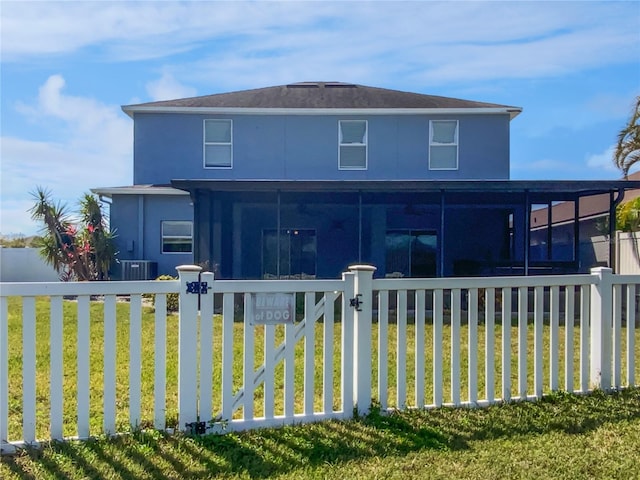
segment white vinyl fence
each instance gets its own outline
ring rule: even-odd
[[[374,400],[384,410],[409,407],[478,406],[519,399],[535,399],[556,389],[584,393],[595,387],[609,389],[635,385],[640,375],[638,308],[640,275],[613,275],[610,269],[596,268],[589,275],[434,279],[373,279],[374,266],[354,266],[339,280],[214,280],[212,273],[200,273],[200,267],[179,267],[179,280],[142,282],[0,283],[0,448],[3,453],[47,439],[82,438],[125,431],[131,428],[175,428],[195,433],[216,432],[341,418],[366,413]],[[179,294],[179,315],[168,314],[166,306],[170,294]],[[155,294],[154,307],[146,294]]]

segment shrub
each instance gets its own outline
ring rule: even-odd
[[[166,303],[167,311],[172,312],[178,311],[179,307],[179,293],[169,293],[166,297]],[[175,280],[178,278],[168,275],[162,275],[156,278],[157,281],[170,280]],[[143,297],[148,300],[153,304],[155,309],[155,294],[144,294]]]

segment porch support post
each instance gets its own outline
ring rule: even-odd
[[[444,190],[440,190],[440,219],[439,246],[439,276],[444,278],[445,254],[445,241],[444,243],[445,235],[445,194]]]
[[[178,367],[178,430],[188,430],[186,425],[198,421],[197,370],[198,303],[199,294],[187,293],[187,283],[198,282],[202,268],[194,265],[182,265],[175,268],[178,272],[180,284],[179,301],[179,315],[178,334],[179,338]]]
[[[580,197],[574,198],[574,242],[573,246],[574,250],[573,259],[576,264],[577,270],[579,272],[581,263],[580,260],[580,220],[579,222],[580,214],[580,209],[579,207]]]
[[[354,374],[353,378],[354,398],[354,406],[357,410],[358,414],[363,415],[369,412],[372,398],[372,288],[373,274],[377,267],[366,265],[354,265],[349,267],[349,271],[355,273],[353,301],[348,308],[354,308]]]
[[[608,240],[609,244],[608,257],[608,262],[607,264],[609,268],[614,268],[615,260],[615,242],[616,220],[616,209],[617,203],[614,197],[614,192],[612,189],[609,193],[609,225]]]
[[[525,207],[523,239],[524,243],[524,275],[529,275],[530,246],[531,213],[531,208],[530,201],[529,190],[525,190]]]
[[[612,268],[599,267],[590,269],[594,282],[591,286],[590,333],[590,383],[592,388],[599,388],[606,390],[611,389],[612,335],[613,277]]]
[[[280,258],[281,228],[281,193],[279,189],[277,192],[277,215],[276,238],[276,251],[277,249],[276,258],[276,278],[280,280],[280,264],[281,260]]]

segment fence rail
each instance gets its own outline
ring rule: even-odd
[[[39,440],[81,438],[139,427],[214,432],[348,417],[368,410],[373,399],[384,409],[470,405],[479,406],[510,400],[535,399],[557,389],[584,393],[595,387],[609,389],[635,385],[640,373],[638,306],[640,275],[613,275],[609,269],[599,268],[586,275],[434,279],[373,279],[374,266],[354,266],[339,280],[276,280],[258,281],[214,280],[212,273],[201,273],[199,267],[179,267],[179,280],[155,282],[4,283],[0,287],[0,450],[4,453]],[[293,299],[289,321],[257,322],[256,297],[283,295]],[[179,294],[179,315],[167,311],[168,298]]]

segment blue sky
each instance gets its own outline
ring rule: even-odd
[[[612,166],[611,153],[618,131],[627,123],[635,96],[640,95],[640,1],[502,2],[491,1],[417,2],[352,1],[348,2],[170,2],[129,1],[41,2],[3,0],[0,4],[1,55],[0,234],[36,234],[38,227],[27,214],[36,185],[49,189],[55,198],[73,208],[80,196],[91,188],[132,184],[132,120],[120,110],[122,105],[315,80],[338,81],[523,107],[523,112],[511,124],[511,179],[617,179],[621,174]]]

